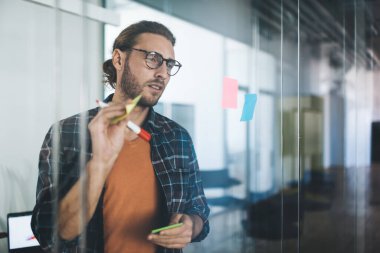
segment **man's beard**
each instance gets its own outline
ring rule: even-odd
[[[126,61],[121,81],[121,90],[126,98],[133,99],[142,93],[143,89],[145,85],[139,85],[134,75],[132,74],[128,65],[128,59],[127,57]],[[148,107],[152,107],[156,105],[160,97],[156,99],[150,100],[148,100],[142,96],[138,103],[139,106]],[[154,80],[152,81],[159,82],[163,82],[159,80]]]

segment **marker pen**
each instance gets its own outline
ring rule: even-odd
[[[145,130],[140,127],[131,121],[129,119],[126,126],[141,138],[149,142],[151,138],[151,135]],[[102,108],[110,106],[108,104],[101,101],[102,100],[97,99],[96,101],[98,105]]]
[[[175,223],[177,224],[168,225],[170,226],[163,227],[156,229],[152,230],[151,233],[159,233],[161,231],[165,230],[179,227],[183,225],[183,223]]]

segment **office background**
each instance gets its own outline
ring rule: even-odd
[[[35,200],[35,191],[38,174],[38,154],[44,137],[51,124],[61,119],[96,106],[95,99],[104,97],[111,91],[102,85],[101,63],[110,57],[113,40],[124,27],[143,19],[159,21],[169,27],[177,38],[176,57],[184,66],[172,80],[155,110],[172,118],[188,129],[194,141],[204,181],[205,191],[211,206],[211,233],[205,241],[189,246],[184,252],[378,252],[380,248],[380,235],[376,229],[380,224],[379,206],[380,202],[379,130],[380,110],[380,1],[354,0],[347,1],[307,0],[194,0],[141,0],[137,1],[119,0],[95,1],[65,0],[0,0],[0,94],[2,122],[0,128],[0,231],[6,231],[6,213],[32,210]],[[226,76],[239,80],[238,105],[236,109],[222,109],[223,80]],[[253,119],[248,122],[240,122],[245,94],[255,93],[258,97]],[[0,252],[6,252],[6,239],[0,241]]]

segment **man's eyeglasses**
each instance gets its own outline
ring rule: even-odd
[[[166,62],[167,71],[168,75],[173,76],[177,73],[182,66],[178,61],[171,59],[166,59],[159,53],[152,51],[148,51],[141,49],[133,48],[128,49],[130,50],[134,50],[139,51],[145,53],[145,57],[146,65],[151,69],[156,69],[160,67],[163,63],[165,60]]]

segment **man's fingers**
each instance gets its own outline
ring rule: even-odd
[[[93,120],[93,122],[102,121],[109,121],[115,117],[123,115],[125,112],[125,107],[124,107],[120,105],[114,105],[116,106],[111,106],[101,109],[98,113]]]
[[[170,229],[172,230],[176,230],[176,232],[174,231],[170,231],[170,233],[168,233],[169,231],[168,230],[164,231],[162,231],[158,234],[150,234],[148,237],[148,239],[155,240],[166,240],[180,238],[186,238],[191,239],[192,232],[190,231],[192,230],[185,229],[181,230],[177,230],[177,228],[175,229]],[[165,231],[165,235],[164,233]]]
[[[177,228],[173,228],[162,231],[158,234],[161,236],[171,236],[175,235],[176,236],[181,234],[185,232],[188,229],[184,226],[186,225],[183,225]]]
[[[169,239],[174,238],[187,237],[191,236],[191,235],[190,231],[185,230],[180,233],[174,234],[164,234],[154,235],[150,235],[150,238],[158,238]]]
[[[103,112],[101,116],[108,121],[109,121],[116,117],[123,115],[125,112],[125,110],[113,110],[111,111]]]
[[[170,238],[164,237],[160,236],[162,237],[155,237],[151,239],[150,239],[153,243],[161,245],[161,246],[166,245],[179,245],[177,244],[185,245],[191,242],[191,241],[190,237],[178,237]]]
[[[170,237],[172,238],[164,237],[157,237],[153,239],[152,240],[152,241],[164,243],[170,244],[177,243],[188,243],[190,242],[190,238],[186,237]]]
[[[161,246],[167,248],[184,248],[187,244],[191,242],[192,234],[192,229],[191,225],[185,223],[182,226],[162,231],[158,234],[151,234],[148,236],[148,240],[152,241],[153,243]],[[171,218],[171,223],[175,223],[179,221],[183,215],[179,214],[174,214]]]
[[[186,247],[188,243],[174,243],[160,242],[156,242],[152,241],[154,244],[159,245],[165,248],[182,248]]]

